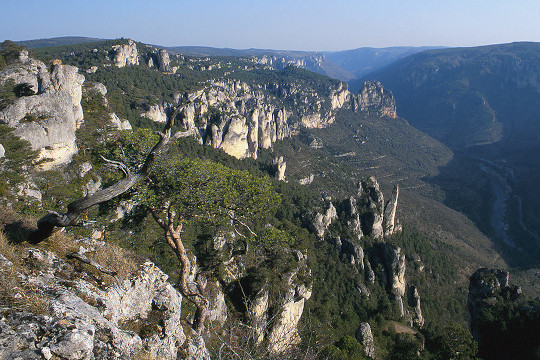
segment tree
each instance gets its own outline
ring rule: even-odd
[[[135,172],[121,162],[104,159],[112,166],[122,171],[124,176],[121,180],[110,186],[85,197],[76,200],[68,204],[66,213],[62,214],[54,211],[49,211],[48,214],[39,219],[37,223],[37,229],[30,234],[29,238],[29,242],[36,243],[43,241],[51,235],[56,227],[65,227],[79,225],[79,217],[83,212],[91,207],[112,199],[128,191],[149,175],[151,169],[154,164],[156,159],[166,148],[169,142],[193,134],[189,131],[183,132],[178,132],[174,135],[171,134],[174,121],[180,110],[178,108],[169,115],[162,133],[158,131],[159,139],[157,142],[147,154],[144,161]]]
[[[202,288],[198,284],[189,282],[190,273],[194,265],[188,253],[182,237],[182,229],[187,222],[195,219],[204,221],[219,222],[226,220],[231,220],[238,235],[246,239],[246,251],[249,239],[255,239],[257,235],[253,230],[251,222],[268,214],[274,213],[279,205],[281,197],[273,190],[269,178],[257,178],[245,171],[233,170],[224,166],[207,160],[174,158],[160,161],[152,172],[138,196],[140,202],[146,206],[155,220],[163,230],[165,239],[177,257],[180,263],[179,289],[182,294],[197,307],[193,327],[201,334],[207,313],[208,301]]]
[[[477,359],[478,349],[478,345],[472,338],[468,330],[461,326],[456,324],[454,324],[444,329],[441,335],[436,336],[429,348],[433,353],[435,359],[448,359],[473,360]]]

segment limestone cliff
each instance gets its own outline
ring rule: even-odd
[[[281,300],[279,309],[276,318],[273,322],[268,336],[269,347],[270,353],[282,353],[288,350],[291,346],[299,344],[301,340],[299,334],[298,325],[303,312],[305,301],[310,299],[311,295],[311,287],[306,287],[305,280],[300,276],[310,276],[311,272],[307,265],[307,261],[306,256],[299,251],[293,251],[298,263],[297,267],[287,275],[287,291]]]
[[[81,106],[82,86],[85,79],[83,75],[79,74],[76,67],[58,64],[54,65],[49,69],[43,62],[23,56],[22,60],[9,65],[0,74],[0,85],[3,86],[10,81],[16,89],[24,89],[24,91],[17,91],[17,98],[0,111],[0,122],[16,129],[13,134],[30,142],[33,150],[39,150],[41,159],[50,159],[42,167],[47,169],[58,164],[68,162],[77,151],[75,140],[75,131],[83,122],[83,110]]]
[[[317,128],[325,127],[334,122],[335,117],[332,111],[344,106],[347,90],[341,85],[333,91],[331,97],[321,96],[309,89],[304,89],[294,84],[249,85],[245,82],[229,80],[223,81],[213,80],[206,84],[203,89],[183,96],[187,103],[181,105],[181,116],[184,127],[193,131],[200,142],[223,150],[229,154],[238,158],[257,158],[258,149],[270,149],[275,142],[290,136],[300,127]],[[149,106],[142,116],[161,123],[173,104],[155,104]],[[291,123],[290,118],[293,113],[301,121]]]
[[[396,105],[392,92],[383,88],[380,82],[376,81],[366,81],[360,90],[358,95],[352,97],[352,106],[355,111],[359,111],[380,117],[397,118]]]
[[[387,273],[388,284],[387,285],[390,293],[394,296],[400,307],[401,316],[404,316],[404,308],[402,298],[405,294],[406,287],[405,274],[406,267],[405,256],[402,252],[401,248],[388,244],[383,244],[384,260],[385,266]]]
[[[358,183],[357,199],[353,198],[349,200],[349,214],[346,215],[351,219],[349,222],[352,230],[360,236],[365,235],[369,235],[377,239],[381,239],[389,236],[397,232],[401,231],[401,227],[396,224],[396,214],[398,202],[399,188],[396,183],[390,200],[385,203],[383,194],[377,181],[374,177],[370,177]],[[358,221],[360,220],[361,226],[358,230]],[[362,216],[358,217],[361,212]]]

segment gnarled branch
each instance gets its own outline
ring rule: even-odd
[[[155,162],[156,157],[163,151],[170,141],[175,139],[178,133],[172,138],[171,131],[175,117],[179,114],[180,108],[178,107],[169,115],[163,130],[160,134],[160,139],[154,146],[147,155],[143,164],[136,172],[125,171],[120,165],[114,164],[123,170],[125,175],[121,180],[111,186],[79,199],[72,202],[67,206],[67,212],[63,214],[51,211],[37,222],[37,229],[30,234],[28,242],[37,243],[49,237],[53,232],[56,227],[64,227],[76,225],[79,217],[81,213],[93,206],[110,200],[124,193],[148,176],[151,168]],[[189,131],[180,134],[192,133]]]

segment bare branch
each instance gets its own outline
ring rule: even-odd
[[[121,162],[110,160],[101,155],[100,156],[107,164],[108,165],[114,168],[120,169],[125,175],[125,176],[129,176],[130,172],[129,168],[124,164]]]
[[[190,130],[186,131],[180,131],[176,132],[172,138],[174,140],[185,137],[188,137],[194,134],[194,132],[193,130]]]
[[[230,212],[227,212],[228,217],[234,222],[239,224],[246,228],[253,236],[258,236],[249,226],[236,217],[232,211],[228,211]]]
[[[104,267],[95,261],[86,257],[86,256],[76,252],[71,252],[65,255],[69,258],[74,258],[95,268],[99,271],[106,274],[113,276],[114,276],[118,275],[116,271],[110,270]]]

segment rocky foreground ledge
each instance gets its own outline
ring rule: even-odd
[[[182,297],[167,280],[168,276],[148,260],[141,265],[135,275],[111,285],[106,286],[88,273],[76,270],[77,266],[61,258],[51,251],[27,248],[18,267],[0,253],[0,273],[13,281],[13,298],[27,297],[29,293],[27,287],[32,287],[33,293],[39,296],[33,300],[40,305],[31,312],[21,312],[9,306],[0,307],[0,359],[130,359],[134,358],[149,359],[176,359],[179,354],[185,359],[209,359],[210,355],[202,338],[187,327],[182,327],[181,310]],[[27,273],[18,271],[21,267],[32,270]]]

